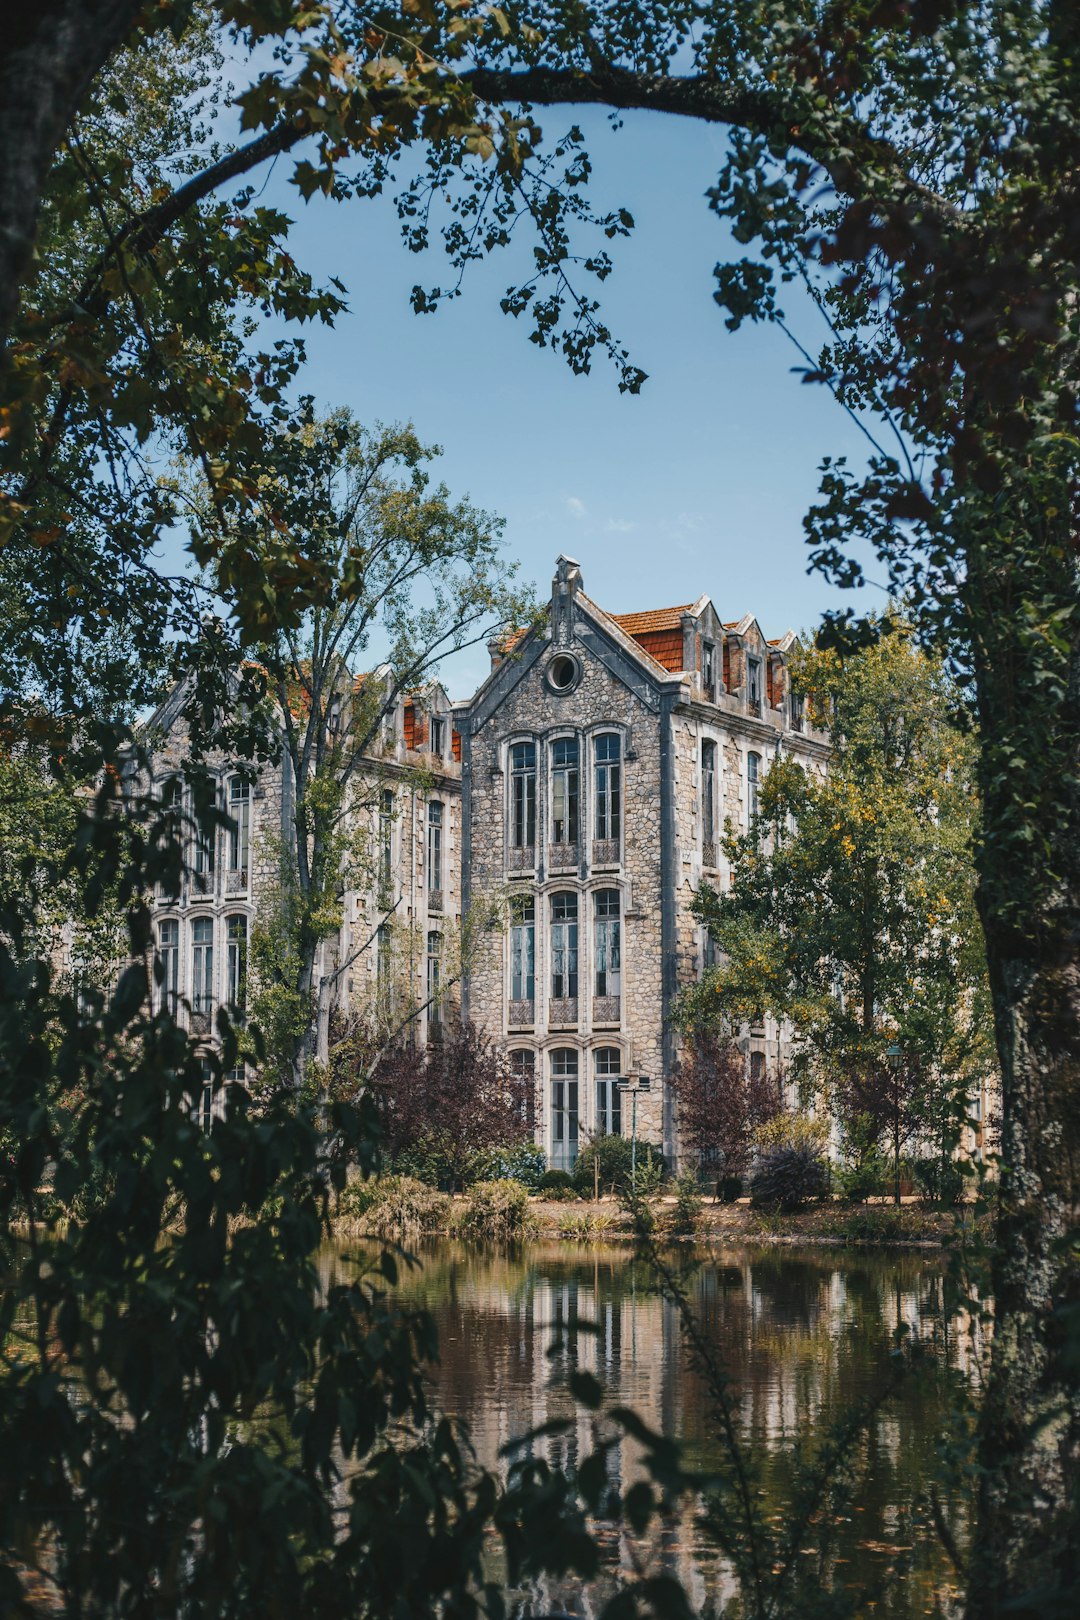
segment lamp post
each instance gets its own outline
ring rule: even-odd
[[[893,1106],[894,1166],[894,1201],[897,1208],[901,1204],[900,1181],[900,1072],[903,1056],[902,1050],[895,1040],[886,1048],[886,1056],[892,1076],[893,1088],[892,1102]]]
[[[632,1139],[631,1178],[632,1192],[636,1192],[636,1135],[637,1101],[639,1094],[651,1091],[651,1077],[639,1074],[631,1074],[615,1081],[615,1085],[626,1095],[632,1098]]]

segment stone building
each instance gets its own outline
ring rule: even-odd
[[[765,768],[781,750],[823,770],[828,739],[808,726],[787,675],[793,636],[768,642],[753,618],[722,622],[711,600],[629,614],[609,615],[585,594],[576,562],[559,557],[548,614],[507,648],[493,648],[491,674],[470,700],[452,705],[437,684],[394,704],[362,772],[360,807],[371,855],[364,877],[345,896],[340,931],[325,942],[320,970],[337,1012],[365,1018],[393,997],[423,1009],[412,1029],[421,1045],[438,1035],[449,959],[456,958],[463,915],[503,915],[507,926],[475,929],[460,993],[462,1011],[508,1049],[514,1065],[534,1082],[538,1138],[553,1164],[568,1167],[589,1135],[631,1129],[629,1098],[615,1082],[637,1076],[637,1133],[678,1157],[670,1077],[679,1056],[671,999],[706,966],[707,937],[689,912],[700,879],[727,884],[721,840],[725,820],[747,827]],[[234,760],[211,760],[216,797],[232,826],[203,838],[193,830],[180,893],[154,897],[154,931],[163,979],[158,992],[194,1032],[212,1040],[215,1008],[243,1002],[248,945],[259,908],[272,902],[282,839],[289,839],[294,792],[287,760],[249,779]],[[155,717],[154,790],[163,797],[178,791],[187,741],[179,690]],[[782,1032],[767,1024],[743,1033],[749,1064],[778,1068]]]
[[[461,920],[460,739],[444,688],[435,684],[391,706],[379,742],[360,772],[357,814],[367,821],[365,880],[345,894],[340,934],[325,941],[320,971],[330,982],[335,1008],[376,1009],[391,997],[421,1007],[418,1023],[421,1040],[432,1038],[444,1009],[439,992],[444,959],[455,948]],[[249,943],[260,909],[274,903],[282,842],[291,836],[294,790],[288,756],[252,774],[222,754],[207,760],[217,806],[230,817],[231,827],[200,833],[181,771],[188,754],[183,688],[177,688],[149,723],[147,733],[154,741],[152,780],[141,784],[165,802],[178,795],[187,826],[183,876],[176,894],[159,889],[152,898],[154,939],[161,977],[154,992],[195,1035],[214,1041],[215,1012],[220,1005],[243,1011]],[[215,1104],[208,1084],[199,1107],[206,1123]],[[244,1080],[242,1069],[229,1078]]]
[[[704,967],[707,938],[690,913],[690,901],[703,876],[723,887],[728,881],[720,840],[726,817],[743,828],[755,814],[759,781],[777,753],[790,752],[809,768],[825,769],[828,739],[810,728],[788,678],[787,661],[795,637],[767,641],[754,618],[722,622],[710,600],[631,614],[609,615],[585,594],[578,564],[560,556],[547,621],[493,654],[493,671],[471,700],[455,709],[462,742],[463,906],[508,893],[509,927],[482,936],[464,987],[465,1012],[508,1047],[515,1065],[535,1078],[539,1138],[554,1166],[568,1166],[589,1134],[631,1128],[616,1078],[647,1076],[650,1088],[638,1090],[638,1134],[662,1144],[669,1161],[678,1156],[671,1079],[678,1055],[671,1000]],[[748,1062],[777,1067],[781,1032],[768,1023],[747,1033]]]

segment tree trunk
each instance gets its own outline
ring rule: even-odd
[[[1063,1309],[1080,1299],[1080,1275],[1066,1238],[1076,1216],[1080,1135],[1080,608],[1073,550],[1041,531],[1031,507],[996,518],[995,530],[968,554],[982,741],[983,838],[979,853],[979,904],[986,937],[1001,1075],[1001,1178],[992,1264],[995,1322],[990,1375],[980,1417],[980,1489],[969,1579],[968,1620],[1044,1611],[1045,1603],[1030,1594],[1066,1591],[1077,1579],[1076,1505],[1080,1471],[1080,1397]]]
[[[18,310],[20,287],[31,265],[42,194],[53,158],[93,78],[130,35],[143,0],[32,0],[12,7],[5,18],[3,43],[0,47],[0,265],[0,345],[5,344]]]

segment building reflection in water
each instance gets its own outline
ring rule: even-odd
[[[811,1446],[856,1403],[877,1394],[888,1380],[897,1327],[930,1350],[926,1370],[875,1413],[858,1450],[859,1485],[847,1523],[839,1526],[838,1566],[857,1589],[878,1578],[903,1546],[915,1548],[915,1569],[872,1610],[893,1620],[948,1613],[949,1571],[919,1508],[950,1414],[949,1384],[970,1378],[981,1350],[975,1326],[951,1306],[941,1258],[878,1252],[770,1249],[675,1257],[701,1331],[731,1378],[743,1429],[758,1458],[769,1511],[783,1514],[793,1445]],[[705,1471],[720,1464],[722,1453],[707,1384],[687,1353],[675,1307],[659,1293],[649,1268],[622,1249],[558,1244],[508,1254],[442,1245],[423,1254],[421,1268],[404,1279],[401,1294],[430,1308],[438,1323],[442,1359],[432,1376],[435,1403],[466,1424],[480,1464],[497,1469],[504,1446],[553,1419],[567,1420],[567,1430],[530,1443],[555,1467],[572,1468],[593,1448],[595,1419],[569,1396],[565,1381],[576,1368],[595,1373],[610,1404],[628,1405],[651,1427],[682,1442],[688,1466]],[[634,1547],[614,1526],[599,1528],[615,1569],[638,1557],[681,1578],[700,1612],[722,1609],[733,1593],[730,1573],[700,1531],[697,1503],[688,1503]],[[575,1614],[594,1614],[612,1590],[613,1577],[588,1591],[563,1587],[543,1595]],[[608,1453],[611,1483],[620,1490],[642,1475],[640,1447],[628,1438]]]

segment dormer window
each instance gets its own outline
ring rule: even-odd
[[[445,746],[445,720],[441,717],[432,716],[430,724],[430,752],[440,757],[444,756]]]
[[[804,698],[802,694],[791,691],[789,695],[789,706],[790,724],[792,731],[803,732],[805,722],[804,711]]]

